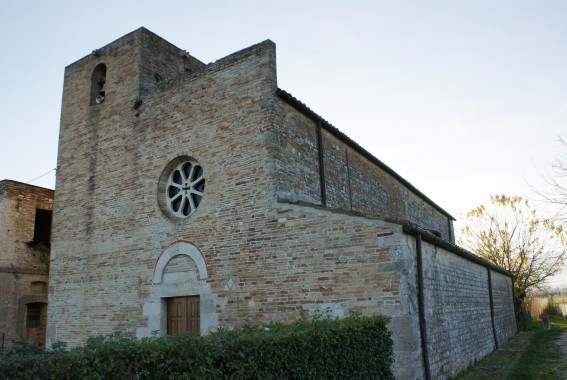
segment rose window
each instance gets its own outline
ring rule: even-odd
[[[199,205],[203,196],[205,184],[204,172],[201,166],[193,162],[185,161],[174,168],[169,176],[166,186],[166,202],[169,209],[175,216],[183,218],[189,216]]]

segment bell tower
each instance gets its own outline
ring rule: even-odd
[[[187,71],[206,66],[201,62],[190,56],[184,51],[144,28],[140,28],[91,53],[65,68],[58,155],[57,198],[55,205],[51,267],[53,282],[50,297],[56,297],[58,291],[64,291],[65,284],[57,284],[58,279],[65,278],[65,282],[80,284],[93,268],[100,267],[101,242],[110,242],[114,233],[109,228],[113,218],[121,220],[128,215],[127,196],[130,190],[124,189],[124,200],[117,200],[118,190],[109,190],[109,184],[121,187],[137,186],[129,177],[136,171],[129,167],[140,160],[135,139],[139,132],[146,95],[165,82],[185,75]],[[70,292],[73,296],[66,301],[62,295],[59,300],[66,305],[50,311],[47,333],[48,343],[57,337],[56,327],[60,318],[72,318],[72,310],[88,309],[88,302],[83,292]],[[129,221],[115,223],[123,225]],[[105,247],[106,252],[113,247]]]

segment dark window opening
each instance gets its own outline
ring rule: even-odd
[[[31,303],[27,305],[26,324],[26,328],[36,328],[41,327],[42,323],[42,303]]]
[[[32,243],[33,246],[40,244],[44,245],[49,248],[51,240],[52,214],[51,210],[36,209],[35,220],[34,233],[34,237]]]
[[[106,97],[106,65],[101,63],[94,68],[91,78],[91,105],[99,104],[105,101]]]

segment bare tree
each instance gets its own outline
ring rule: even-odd
[[[465,225],[460,231],[459,244],[486,260],[491,262],[511,272],[514,276],[516,298],[523,300],[528,292],[542,288],[550,277],[561,272],[567,252],[567,231],[564,231],[561,224],[557,225],[553,220],[538,217],[536,210],[531,207],[527,200],[517,196],[491,195],[489,203],[481,205],[466,214]]]
[[[560,222],[567,223],[567,141],[559,135],[558,140],[562,147],[562,150],[559,156],[554,159],[550,164],[548,169],[544,172],[540,173],[542,178],[547,185],[543,188],[537,188],[532,185],[530,185],[533,191],[546,203],[553,207],[555,214],[555,219]]]

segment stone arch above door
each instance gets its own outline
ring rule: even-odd
[[[153,277],[153,282],[149,296],[145,300],[143,306],[143,314],[147,319],[147,325],[138,327],[136,333],[138,338],[150,336],[156,331],[166,335],[168,326],[167,311],[168,299],[180,297],[199,297],[200,309],[200,333],[205,334],[218,328],[218,317],[216,309],[216,296],[211,289],[211,285],[208,281],[208,274],[205,259],[202,253],[194,244],[184,241],[178,241],[165,249],[156,261]]]
[[[177,242],[168,247],[159,257],[155,267],[153,283],[156,284],[162,284],[164,271],[168,263],[177,256],[182,255],[187,256],[193,260],[197,267],[199,275],[199,280],[204,280],[208,278],[208,274],[206,264],[204,257],[198,248],[194,245],[188,242],[180,241],[182,242]]]

